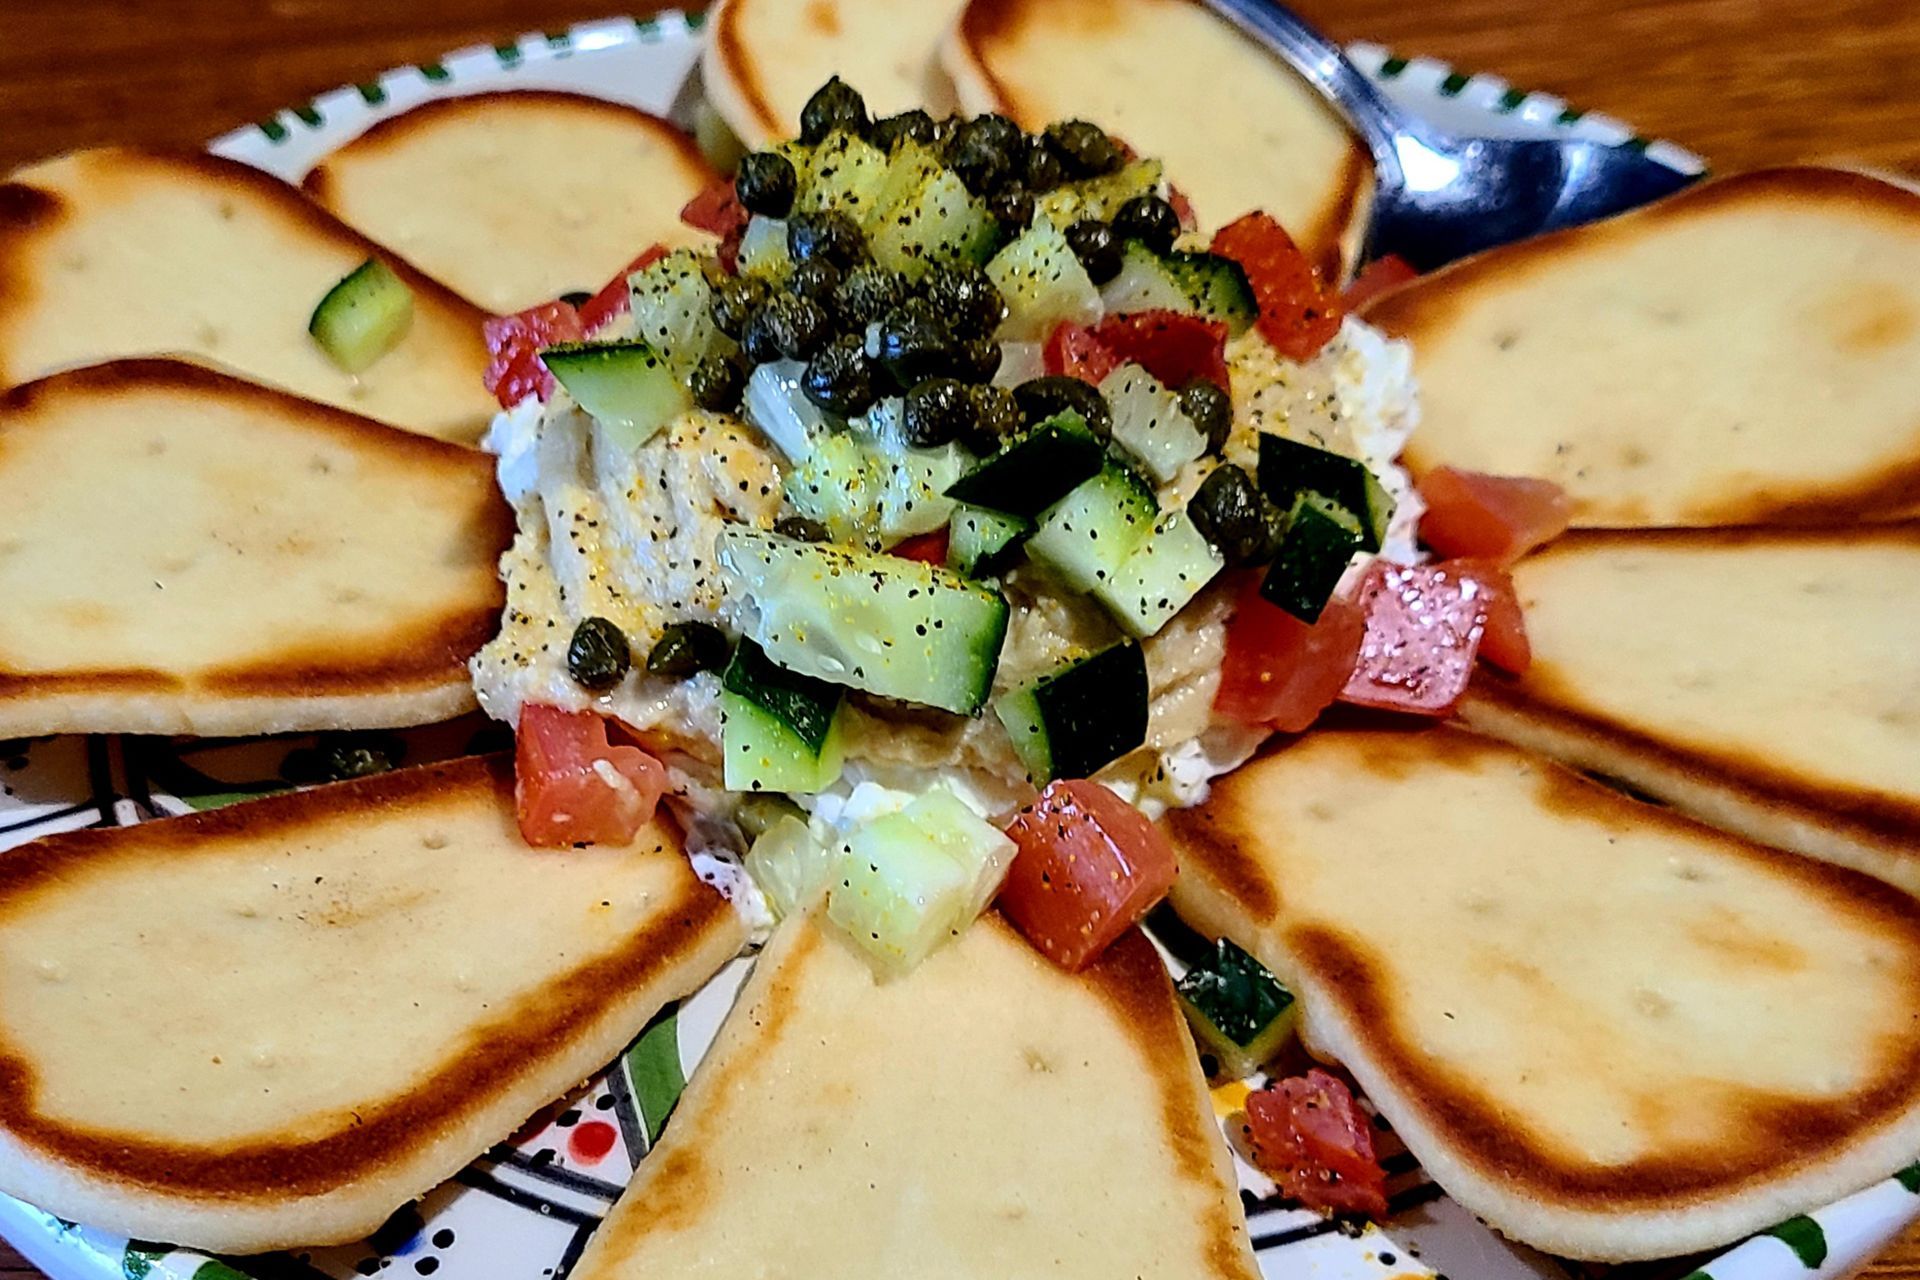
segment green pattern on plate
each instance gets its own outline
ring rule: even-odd
[[[451,74],[445,66],[437,62],[423,64],[418,68],[424,78],[433,83],[442,83],[450,80]]]
[[[510,68],[518,64],[522,56],[522,52],[517,44],[506,43],[494,46],[494,53],[502,66]]]
[[[1896,1172],[1893,1176],[1909,1193],[1920,1195],[1920,1161]]]
[[[1528,96],[1526,92],[1516,88],[1508,88],[1501,96],[1496,105],[1496,109],[1503,113],[1510,113],[1518,109],[1525,101]]]
[[[386,99],[386,93],[383,87],[377,82],[370,81],[357,84],[355,87],[364,101],[371,105],[377,106],[383,104]]]
[[[312,101],[304,104],[292,107],[293,114],[304,123],[310,127],[319,128],[325,120]]]
[[[1379,73],[1382,78],[1395,78],[1404,72],[1408,65],[1408,60],[1401,57],[1389,57],[1381,65]]]
[[[125,1280],[142,1280],[150,1274],[156,1264],[171,1251],[170,1246],[141,1241],[128,1241],[122,1260],[121,1269]]]
[[[1680,1278],[1680,1280],[1715,1280],[1706,1270],[1695,1270]]]
[[[1562,110],[1556,118],[1556,123],[1564,126],[1577,123],[1586,113],[1581,110],[1569,107]]]
[[[218,1260],[209,1259],[201,1263],[193,1273],[192,1280],[250,1280],[247,1276],[233,1267]]]
[[[679,1052],[676,1011],[669,1013],[647,1029],[627,1052],[624,1063],[649,1144],[656,1141],[685,1086]]]
[[[1828,1246],[1823,1228],[1811,1217],[1800,1214],[1763,1233],[1781,1240],[1789,1246],[1808,1269],[1818,1269],[1828,1256]]]
[[[1456,71],[1450,73],[1441,81],[1438,92],[1443,96],[1450,97],[1456,96],[1469,82],[1469,76]]]
[[[272,143],[277,144],[285,141],[289,135],[287,128],[279,122],[278,118],[270,118],[260,122],[257,127],[264,136]]]

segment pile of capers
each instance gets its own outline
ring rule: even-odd
[[[782,359],[805,363],[802,391],[820,409],[843,418],[864,414],[884,397],[902,396],[902,434],[915,446],[937,446],[956,439],[985,451],[1028,420],[1007,390],[989,385],[1003,358],[993,334],[1007,314],[1006,302],[982,269],[967,264],[935,265],[917,282],[873,262],[859,224],[839,209],[794,213],[798,182],[792,162],[776,151],[745,156],[735,176],[735,196],[750,214],[786,221],[791,273],[779,285],[745,274],[718,282],[710,314],[716,326],[739,344],[740,357],[704,360],[689,379],[696,403],[713,410],[737,409],[749,367]],[[1070,182],[1111,174],[1126,162],[1126,151],[1095,124],[1068,120],[1031,135],[999,114],[937,121],[918,108],[875,120],[858,92],[836,77],[814,94],[802,111],[800,142],[816,146],[835,132],[850,133],[890,152],[907,138],[931,149],[990,210],[1008,240],[1031,224],[1036,197]],[[1097,283],[1119,271],[1122,242],[1132,237],[1164,250],[1178,233],[1178,219],[1165,200],[1147,196],[1127,202],[1111,224],[1089,220],[1073,224],[1068,240]]]

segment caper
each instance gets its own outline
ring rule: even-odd
[[[1114,171],[1124,163],[1124,156],[1121,150],[1099,126],[1080,120],[1069,120],[1048,125],[1044,133],[1044,140],[1058,157],[1067,179],[1082,179],[1100,176]]]
[[[830,541],[830,532],[824,524],[810,517],[791,515],[776,520],[773,527],[775,533],[803,542],[822,543]]]
[[[717,412],[732,410],[738,406],[745,382],[745,373],[738,362],[725,356],[711,355],[700,360],[689,375],[689,391],[696,405],[704,409]]]
[[[1094,435],[1105,440],[1111,433],[1112,420],[1109,406],[1096,388],[1076,378],[1060,375],[1048,375],[1026,381],[1014,389],[1014,397],[1027,423],[1038,424],[1063,412],[1072,412],[1078,415]]]
[[[726,663],[728,656],[727,638],[718,626],[705,622],[687,621],[667,625],[648,654],[645,668],[651,674],[684,679],[704,670],[717,670]]]
[[[590,292],[583,290],[574,290],[561,294],[558,300],[578,309],[591,301],[594,295]]]
[[[841,323],[860,328],[879,320],[911,296],[911,287],[902,273],[869,263],[857,266],[845,274],[835,294],[835,309]]]
[[[967,385],[954,378],[937,378],[923,381],[906,394],[902,416],[905,436],[909,443],[923,447],[936,447],[969,434],[976,425],[974,402]]]
[[[843,334],[826,344],[809,362],[801,380],[802,391],[815,406],[842,417],[851,417],[867,411],[877,398],[874,370],[859,335]]]
[[[1011,237],[1025,230],[1033,220],[1035,205],[1033,194],[1022,187],[1010,184],[994,192],[987,197],[988,212],[999,224],[1004,234]]]
[[[1064,170],[1059,157],[1042,136],[1033,136],[1027,140],[1024,169],[1017,177],[1022,184],[1037,195],[1053,190],[1064,180]]]
[[[281,774],[287,781],[300,785],[352,780],[391,771],[405,760],[407,744],[394,734],[357,732],[321,736],[313,746],[297,748],[288,753],[281,766]]]
[[[981,268],[968,265],[938,266],[929,271],[920,284],[922,294],[953,333],[966,338],[990,335],[1008,315],[1008,306],[999,290]]]
[[[915,108],[875,121],[869,140],[877,147],[890,151],[902,141],[911,140],[922,145],[932,145],[936,136],[936,124],[928,112]]]
[[[1065,239],[1095,286],[1104,284],[1118,274],[1122,265],[1122,247],[1111,226],[1096,219],[1083,219],[1072,224],[1065,232]]]
[[[980,385],[968,389],[973,405],[974,426],[964,443],[975,453],[984,456],[997,451],[1003,442],[1018,434],[1025,424],[1025,418],[1012,392],[1005,387]]]
[[[879,362],[902,387],[911,387],[928,378],[950,375],[954,370],[955,335],[932,304],[926,298],[913,298],[891,311],[879,322],[875,335],[875,355]]]
[[[1285,517],[1261,494],[1243,469],[1231,464],[1220,464],[1203,480],[1186,507],[1187,514],[1194,527],[1234,568],[1268,563],[1277,551]]]
[[[722,333],[737,340],[743,337],[754,314],[768,299],[770,292],[766,282],[759,277],[743,275],[729,278],[714,288],[710,311],[711,318]]]
[[[797,175],[790,160],[776,151],[750,153],[743,158],[735,178],[735,191],[738,202],[751,213],[777,219],[786,217],[791,209],[797,186]]]
[[[835,75],[810,97],[802,109],[800,120],[800,141],[807,145],[817,145],[836,129],[864,136],[871,126],[867,108],[861,95]]]
[[[1169,202],[1158,196],[1148,195],[1133,198],[1123,203],[1113,219],[1113,232],[1122,239],[1138,239],[1156,254],[1163,254],[1171,250],[1181,228],[1178,215]]]
[[[794,214],[787,222],[787,244],[790,257],[797,265],[819,257],[842,269],[851,267],[865,255],[866,247],[864,237],[858,226],[845,214],[836,209]]]
[[[990,337],[980,337],[962,341],[955,348],[956,375],[967,382],[982,383],[990,381],[998,370],[1003,358],[1002,346]]]
[[[811,299],[788,293],[774,296],[756,315],[743,341],[743,346],[756,362],[782,358],[800,360],[810,358],[830,336],[831,320],[825,309]],[[774,353],[771,357],[764,354],[770,344]]]
[[[788,290],[826,306],[830,304],[842,277],[841,270],[823,257],[814,257],[795,266],[786,282]]]
[[[631,667],[631,651],[627,637],[615,623],[603,617],[587,617],[575,628],[567,650],[567,668],[572,679],[583,688],[594,691],[604,691],[619,684]]]
[[[1017,124],[1003,115],[986,114],[963,121],[956,125],[946,148],[946,163],[975,194],[987,194],[999,188],[1025,167],[1024,151],[1025,137]]]
[[[1217,454],[1224,446],[1231,432],[1233,421],[1232,404],[1227,392],[1211,381],[1197,377],[1184,385],[1178,391],[1179,408],[1207,440],[1208,451]]]

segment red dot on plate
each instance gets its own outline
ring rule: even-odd
[[[613,1125],[600,1121],[591,1121],[577,1125],[568,1136],[568,1153],[578,1161],[590,1163],[603,1159],[611,1150],[617,1136]]]

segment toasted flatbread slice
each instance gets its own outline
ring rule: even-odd
[[[1727,836],[1461,729],[1316,731],[1271,751],[1219,782],[1203,807],[1168,816],[1183,862],[1173,902],[1197,928],[1234,937],[1300,995],[1308,1047],[1347,1066],[1429,1172],[1460,1203],[1511,1237],[1565,1256],[1608,1261],[1668,1257],[1716,1246],[1838,1198],[1907,1164],[1920,1146],[1920,903],[1874,879]]]
[[[493,635],[504,595],[494,568],[513,535],[513,517],[493,482],[490,456],[468,447],[422,437],[193,365],[148,359],[63,372],[0,397],[0,737],[65,732],[238,734],[416,724],[447,718],[474,706],[465,661]]]
[[[951,106],[951,91],[936,64],[939,47],[962,0],[721,0],[708,13],[709,38],[702,59],[702,84],[710,101],[728,125],[752,149],[798,135],[801,109],[816,90],[835,74],[860,91],[876,117],[920,106],[941,115]]]
[[[960,105],[969,112],[1000,111],[1032,130],[1059,119],[1083,118],[1102,125],[1142,154],[1163,159],[1168,179],[1190,199],[1202,228],[1212,230],[1251,210],[1263,210],[1276,217],[1329,277],[1340,278],[1357,248],[1370,191],[1372,164],[1368,153],[1318,95],[1288,69],[1193,0],[970,0],[942,51]]]
[[[133,356],[179,355],[409,430],[466,441],[476,440],[497,407],[481,383],[488,358],[481,332],[483,313],[270,176],[244,165],[207,155],[111,148],[70,154],[17,171],[0,188],[0,386],[16,385],[68,367]],[[386,261],[413,292],[412,323],[397,346],[356,377],[337,367],[307,333],[312,311],[334,285],[374,255]]]
[[[1479,679],[1461,712],[1469,725],[1626,783],[1720,827],[1873,874],[1920,895],[1920,648],[1914,634],[1920,590],[1920,521],[1834,528],[1576,532],[1517,564],[1514,573],[1535,658],[1524,679]]]
[[[1555,480],[1570,493],[1578,526],[1696,525],[1882,517],[1920,509],[1920,193],[1862,174],[1818,167],[1753,172],[1702,184],[1646,209],[1479,255],[1394,291],[1367,309],[1368,320],[1414,343],[1423,419],[1405,455],[1416,472],[1441,464]]]
[[[986,916],[904,979],[881,983],[846,944],[804,916],[782,925],[677,1108],[671,1124],[573,1273],[577,1280],[656,1276],[778,1276],[889,1280],[966,1276],[1165,1280],[1257,1275],[1223,1137],[1211,1112],[1191,1041],[1153,946],[1132,932],[1081,976],[1050,967],[996,915]]]
[[[516,90],[431,101],[382,122],[329,155],[304,178],[303,189],[340,218],[490,312],[507,314],[577,290],[596,291],[651,244],[691,245],[702,235],[678,220],[679,209],[715,177],[688,136],[671,123],[635,108],[575,94]]]
[[[357,1239],[376,1229],[395,1207],[438,1183],[619,1052],[664,1003],[693,991],[739,950],[745,932],[731,906],[691,871],[672,828],[656,823],[627,848],[532,851],[516,829],[510,760],[476,757],[149,824],[59,835],[0,855],[0,1042],[7,1082],[0,1094],[0,1188],[51,1212],[129,1235],[233,1253]]]

